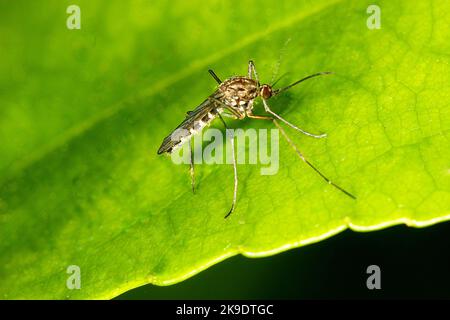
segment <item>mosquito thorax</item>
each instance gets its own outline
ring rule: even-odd
[[[265,84],[260,87],[260,96],[265,99],[269,99],[272,95],[273,94],[271,86]]]

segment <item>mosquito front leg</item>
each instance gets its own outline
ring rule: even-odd
[[[190,156],[189,154],[190,162],[190,169],[191,181],[192,191],[195,195],[195,181],[194,162],[194,155],[192,145],[192,139],[189,139],[189,148]]]
[[[274,118],[273,121],[276,126],[279,129],[286,140],[291,146],[295,151],[301,160],[303,161],[317,173],[328,183],[348,196],[356,201],[356,197],[352,194],[333,182],[328,178],[321,172],[312,164],[307,160],[297,147],[288,136],[284,130],[278,123]]]
[[[313,134],[303,130],[300,128],[289,122],[274,112],[269,108],[267,101],[263,98],[261,96],[266,113],[267,112],[274,116],[276,118],[280,120],[292,128],[295,129],[308,136],[316,138],[323,138],[327,136],[327,134],[321,134],[319,135]]]
[[[329,179],[323,174],[313,165],[308,161],[289,137],[282,127],[279,124],[277,120],[272,117],[268,116],[264,116],[254,115],[250,112],[246,114],[249,118],[265,120],[271,120],[280,131],[285,139],[295,151],[302,161],[303,161],[309,166],[317,173],[329,184],[336,188],[345,194],[353,199],[356,199],[356,197],[338,185],[333,182]]]

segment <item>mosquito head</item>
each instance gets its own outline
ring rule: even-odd
[[[269,99],[272,95],[273,94],[271,86],[265,84],[260,87],[260,96],[265,99]]]

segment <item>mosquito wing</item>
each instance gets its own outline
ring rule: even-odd
[[[173,149],[189,139],[193,134],[199,131],[217,117],[218,113],[217,108],[217,103],[212,100],[208,98],[192,111],[189,111],[184,121],[173,131],[164,139],[158,151],[158,155],[166,152],[170,153]]]

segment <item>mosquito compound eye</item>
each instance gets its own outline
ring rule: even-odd
[[[271,97],[272,96],[272,92],[271,88],[267,85],[263,85],[261,89],[261,96],[265,99],[267,99]]]

